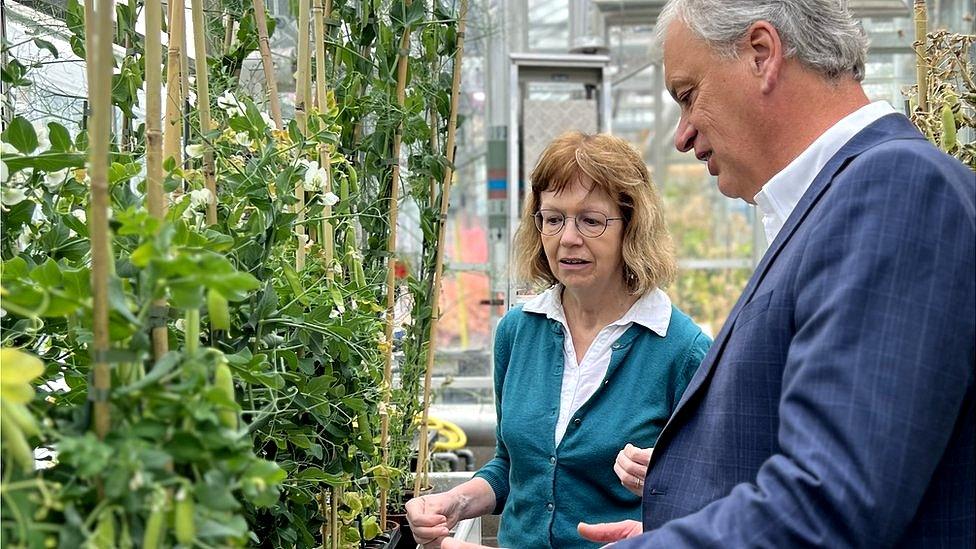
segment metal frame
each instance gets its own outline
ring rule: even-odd
[[[529,82],[549,82],[574,83],[598,85],[600,89],[599,103],[599,131],[609,133],[611,129],[611,81],[609,71],[610,57],[603,55],[510,53],[507,188],[508,210],[508,234],[509,244],[513,241],[519,219],[520,145],[519,133],[523,95],[523,85]],[[507,310],[512,307],[515,288],[512,266],[514,258],[510,246],[505,303]]]

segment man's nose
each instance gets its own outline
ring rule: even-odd
[[[694,145],[694,141],[698,131],[682,116],[679,120],[678,126],[675,132],[674,143],[676,149],[681,152],[686,152],[692,149]]]

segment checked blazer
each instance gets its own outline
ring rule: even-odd
[[[644,535],[615,544],[614,548],[691,547],[947,547],[976,547],[976,412],[973,407],[976,346],[976,183],[973,172],[931,146],[903,115],[894,113],[878,120],[853,137],[827,164],[803,196],[761,262],[659,438],[650,463],[643,496]]]

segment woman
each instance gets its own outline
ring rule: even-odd
[[[473,479],[449,491],[412,500],[405,506],[415,539],[426,547],[437,547],[457,521],[491,512],[502,514],[497,541],[504,547],[596,547],[576,532],[579,521],[607,522],[639,518],[642,486],[649,452],[706,352],[711,340],[659,289],[674,277],[676,263],[661,204],[640,154],[624,141],[612,136],[571,132],[558,137],[545,149],[532,174],[532,187],[515,240],[517,268],[525,279],[551,286],[545,292],[511,311],[498,323],[494,348],[497,439],[496,456],[476,473]]]

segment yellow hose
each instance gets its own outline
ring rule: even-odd
[[[427,422],[428,430],[436,430],[438,437],[433,446],[433,451],[449,451],[464,448],[467,444],[467,437],[463,430],[455,423],[442,419],[429,416]],[[420,413],[415,417],[418,422],[422,419]]]

